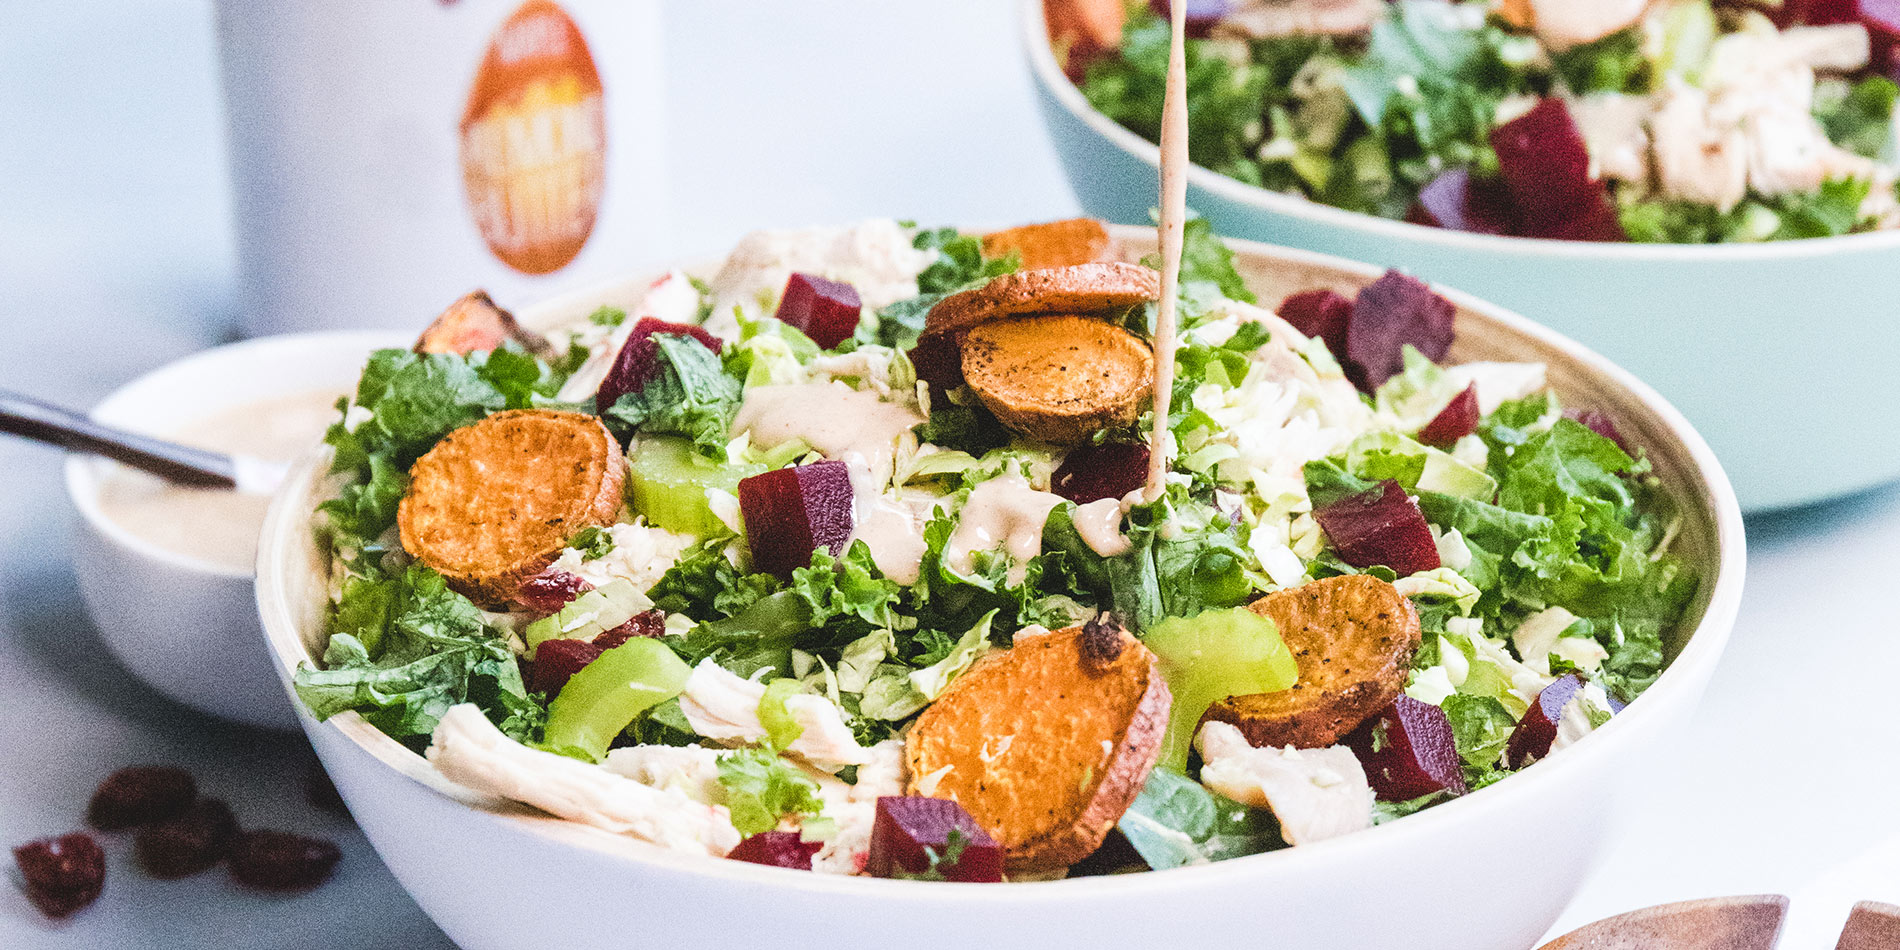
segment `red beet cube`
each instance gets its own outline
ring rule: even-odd
[[[1472,383],[1459,394],[1426,425],[1417,434],[1418,441],[1427,445],[1447,449],[1462,438],[1475,432],[1480,419],[1479,405],[1476,392],[1476,384]]]
[[[1149,461],[1149,448],[1145,443],[1121,442],[1081,446],[1071,451],[1052,476],[1052,490],[1056,494],[1079,505],[1107,498],[1120,498],[1146,483]]]
[[[660,373],[658,344],[652,338],[657,335],[666,334],[689,336],[715,353],[722,352],[723,341],[701,327],[664,321],[646,316],[636,323],[616,357],[615,363],[604,379],[596,395],[596,411],[604,414],[622,395],[639,391]]]
[[[946,880],[969,882],[1001,882],[1004,856],[1001,847],[956,801],[918,796],[885,796],[878,799],[866,869],[872,875],[883,877],[921,874],[931,870],[930,852],[940,856],[936,869]],[[951,862],[950,840],[953,829],[960,840],[960,850]]]
[[[961,354],[958,342],[951,333],[934,333],[920,338],[918,342],[907,354],[917,372],[918,378],[932,385],[932,402],[944,398],[944,394],[965,384],[961,366]]]
[[[1441,566],[1435,542],[1425,520],[1416,503],[1395,480],[1387,479],[1367,491],[1340,499],[1314,511],[1314,516],[1343,561],[1355,567],[1386,566],[1402,577]]]
[[[527,685],[530,691],[543,693],[550,698],[559,693],[569,679],[603,653],[605,648],[583,639],[558,638],[542,642],[536,649],[534,658],[529,667]]]
[[[1442,173],[1422,189],[1407,218],[1411,222],[1445,229],[1486,234],[1509,234],[1518,229],[1509,196],[1498,181],[1473,178],[1468,169],[1458,168]]]
[[[1279,315],[1305,336],[1322,340],[1337,359],[1343,361],[1346,350],[1346,332],[1353,310],[1353,301],[1330,289],[1303,291],[1287,297],[1278,308]]]
[[[1489,137],[1498,159],[1503,184],[1515,207],[1523,235],[1578,240],[1618,240],[1623,236],[1604,182],[1591,176],[1589,156],[1582,136],[1563,101],[1553,97],[1544,99],[1527,113],[1494,129]]]
[[[1232,5],[1231,0],[1182,0],[1185,4],[1184,19],[1187,37],[1204,38],[1210,35],[1214,26],[1230,12]],[[1148,0],[1151,10],[1165,20],[1171,17],[1171,0]]]
[[[810,565],[811,552],[823,547],[835,555],[843,551],[853,527],[853,491],[846,462],[826,460],[805,465],[780,469],[744,479],[738,484],[738,494],[755,570],[789,578],[794,569]]]
[[[1631,449],[1620,433],[1613,419],[1605,413],[1598,410],[1574,409],[1564,409],[1563,416],[1585,426],[1600,435],[1613,441],[1628,454]]]
[[[1457,795],[1468,791],[1449,720],[1441,708],[1401,694],[1392,705],[1360,726],[1344,740],[1360,760],[1378,800],[1406,801],[1446,789]]]
[[[1507,744],[1507,764],[1512,768],[1522,768],[1548,755],[1556,738],[1564,708],[1584,685],[1576,674],[1566,674],[1544,688],[1521,719]]]
[[[860,320],[862,305],[858,293],[852,285],[802,273],[794,273],[789,278],[781,296],[775,317],[802,331],[823,349],[831,349],[853,335]]]
[[[636,638],[657,638],[665,635],[665,613],[657,608],[637,614],[621,625],[597,634],[591,642],[602,651],[614,648]]]
[[[1408,344],[1432,361],[1442,360],[1454,338],[1455,307],[1426,284],[1393,269],[1360,291],[1354,302],[1345,333],[1343,353],[1335,351],[1347,376],[1363,391],[1371,393],[1382,383],[1403,371],[1403,348]]]
[[[576,575],[566,571],[550,570],[524,581],[518,591],[515,600],[521,605],[531,610],[545,614],[555,613],[582,594],[593,589],[593,585]]]
[[[1858,0],[1854,3],[1859,20],[1869,31],[1872,44],[1872,68],[1893,78],[1900,62],[1896,62],[1896,48],[1900,48],[1900,0]],[[1836,0],[1832,3],[1816,2],[1816,6],[1840,7],[1847,4],[1848,0]],[[1847,20],[1826,22],[1853,22]]]
[[[776,867],[808,871],[812,870],[813,857],[822,847],[821,842],[805,842],[798,831],[769,831],[753,835],[743,840],[727,855],[729,859]]]
[[[46,916],[57,919],[69,916],[93,902],[101,893],[106,873],[103,850],[89,834],[73,833],[58,837],[36,840],[14,848],[13,853],[29,900]]]

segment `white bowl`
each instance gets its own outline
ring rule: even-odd
[[[1223,235],[1289,245],[1408,270],[1419,277],[1470,291],[1579,339],[1653,384],[1705,434],[1730,472],[1744,508],[1752,512],[1823,502],[1900,478],[1900,414],[1881,409],[1900,402],[1900,376],[1891,364],[1900,347],[1900,322],[1892,320],[1892,277],[1900,268],[1900,231],[1754,244],[1674,245],[1556,241],[1455,232],[1357,213],[1247,184],[1196,165],[1187,174],[1187,202]],[[1091,215],[1122,223],[1144,224],[1155,199],[1159,148],[1095,110],[1058,67],[1047,40],[1042,0],[1022,0],[1019,27],[1045,121],[1081,205]]]
[[[1685,509],[1681,544],[1705,572],[1703,586],[1672,643],[1673,663],[1651,690],[1601,730],[1519,775],[1411,818],[1318,844],[1209,865],[1152,873],[1011,885],[923,883],[811,874],[675,853],[469,792],[444,780],[420,757],[349,712],[320,724],[303,713],[305,729],[358,821],[396,876],[441,927],[467,949],[782,946],[946,948],[1052,946],[1149,949],[1181,945],[1446,950],[1528,947],[1556,919],[1598,854],[1614,796],[1650,747],[1693,709],[1730,634],[1742,592],[1744,543],[1739,509],[1724,474],[1704,442],[1662,397],[1600,357],[1542,327],[1462,294],[1446,293],[1460,308],[1455,360],[1517,358],[1547,361],[1552,383],[1582,403],[1611,411],[1625,435],[1649,449],[1658,471]],[[322,452],[306,460],[272,505],[259,562],[258,608],[285,681],[322,641],[328,562],[309,529],[327,461]],[[1266,301],[1309,286],[1355,288],[1377,277],[1378,270],[1329,257],[1234,241],[1249,282]],[[525,311],[526,321],[541,326],[582,318],[600,299],[624,299],[646,283],[634,281]],[[1119,236],[1139,250],[1152,245],[1152,231],[1123,228]]]
[[[171,699],[212,715],[270,729],[294,730],[298,723],[276,680],[271,659],[261,645],[251,572],[163,548],[115,523],[100,506],[101,487],[120,466],[102,458],[74,454],[65,465],[66,490],[83,519],[73,552],[79,583],[88,608],[107,646],[129,671]],[[207,350],[154,370],[113,392],[90,413],[93,419],[107,425],[162,437],[185,422],[262,400],[323,389],[350,392],[369,352],[380,346],[405,346],[405,338],[385,332],[344,332],[269,337]]]

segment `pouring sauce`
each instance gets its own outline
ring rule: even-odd
[[[111,464],[100,486],[98,506],[106,518],[137,538],[172,553],[205,561],[228,571],[250,573],[270,496],[227,490],[182,486],[125,466]],[[288,463],[317,444],[338,414],[334,404],[341,394],[320,389],[234,406],[151,435],[203,449]]]

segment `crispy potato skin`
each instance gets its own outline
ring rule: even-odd
[[[1158,272],[1139,265],[1120,262],[1094,262],[1061,267],[1022,270],[994,279],[984,286],[954,294],[935,304],[926,317],[925,334],[961,331],[990,320],[1034,314],[1093,314],[1118,311],[1159,298],[1160,280]]]
[[[1022,641],[1009,650],[990,654],[954,683],[921,714],[907,737],[906,750],[913,792],[941,772],[931,795],[956,800],[1005,847],[1006,867],[1016,873],[1067,867],[1094,852],[1140,791],[1158,756],[1172,701],[1154,654],[1124,631],[1113,631],[1119,651],[1106,651],[1079,626]]]
[[[1090,218],[1074,218],[1063,220],[1022,226],[988,234],[981,239],[985,256],[1000,257],[1012,251],[1019,255],[1021,270],[1033,270],[1120,260],[1120,248],[1101,220]]]
[[[1129,332],[1107,322],[1074,315],[1042,315],[987,322],[969,330],[960,353],[965,382],[1005,426],[1032,438],[1058,445],[1079,444],[1100,429],[1133,423],[1153,384],[1153,354],[1147,344]]]
[[[1250,605],[1253,611],[1274,620],[1299,667],[1299,681],[1293,688],[1277,693],[1234,696],[1211,706],[1202,719],[1233,723],[1255,747],[1327,748],[1389,704],[1404,690],[1411,661],[1422,639],[1418,617],[1409,600],[1388,583],[1366,575],[1349,575],[1318,580],[1268,595]]]
[[[466,354],[495,349],[511,339],[536,356],[548,357],[553,355],[553,347],[546,338],[521,326],[509,312],[496,305],[486,292],[478,290],[459,299],[439,315],[419,337],[413,348],[417,354],[438,353]]]
[[[412,467],[410,487],[399,505],[398,522],[403,548],[480,605],[492,607],[506,602],[526,579],[546,567],[582,527],[611,525],[620,509],[627,464],[617,442],[597,418],[580,413],[536,409],[501,412],[450,434]]]

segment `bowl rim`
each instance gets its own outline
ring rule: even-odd
[[[1261,211],[1382,238],[1468,253],[1511,254],[1566,260],[1683,263],[1810,259],[1844,251],[1867,252],[1900,249],[1900,229],[1829,237],[1747,243],[1693,244],[1573,241],[1464,232],[1426,226],[1333,207],[1311,199],[1248,184],[1199,165],[1189,165],[1187,182],[1215,196]],[[1123,153],[1159,171],[1159,147],[1097,111],[1058,65],[1047,37],[1044,0],[1019,0],[1021,14],[1019,25],[1032,77],[1064,110]]]
[[[901,892],[906,899],[962,903],[979,887],[984,900],[1010,902],[1121,896],[1200,887],[1211,875],[1236,873],[1239,867],[1353,865],[1373,857],[1390,842],[1425,835],[1479,813],[1471,800],[1493,801],[1504,793],[1485,788],[1400,820],[1317,843],[1212,863],[1151,872],[1037,882],[1036,888],[936,882],[926,889],[911,882],[859,876],[805,873],[681,852],[548,815],[532,808],[462,788],[442,777],[424,758],[376,729],[353,710],[317,723],[290,689],[291,673],[311,656],[283,581],[291,566],[289,532],[309,531],[311,511],[294,503],[322,485],[329,447],[320,445],[298,463],[270,508],[260,547],[256,591],[262,625],[280,676],[306,730],[335,729],[342,738],[409,779],[498,820],[516,823],[522,831],[641,865],[658,866],[702,880],[777,886],[827,896],[888,898]],[[1707,605],[1680,652],[1632,708],[1691,701],[1726,646],[1741,602],[1746,563],[1744,523],[1734,491],[1712,450],[1682,415],[1656,391],[1595,352],[1549,328],[1464,292],[1433,286],[1459,308],[1560,351],[1591,375],[1621,389],[1650,410],[1681,449],[1689,470],[1684,473],[1713,522],[1715,550]],[[1519,799],[1586,775],[1619,746],[1614,738],[1647,726],[1649,718],[1620,716],[1526,771],[1497,784]],[[1320,253],[1237,239],[1226,239],[1235,252],[1291,266],[1329,270],[1369,282],[1385,269]],[[558,307],[582,313],[594,301],[652,284],[656,269],[565,294],[517,312],[527,326],[547,326]],[[1152,239],[1152,229],[1114,225],[1124,240]]]
[[[108,417],[151,387],[171,389],[175,382],[214,373],[217,367],[229,361],[282,358],[309,352],[312,347],[371,350],[401,339],[390,331],[366,330],[331,330],[272,335],[218,345],[150,369],[116,387],[85,413],[89,419],[116,426]],[[255,570],[237,570],[213,560],[179,552],[154,543],[130,531],[106,515],[99,501],[110,472],[121,466],[90,454],[74,452],[64,461],[63,478],[66,495],[90,528],[110,541],[114,547],[173,569],[220,579],[252,581]]]

